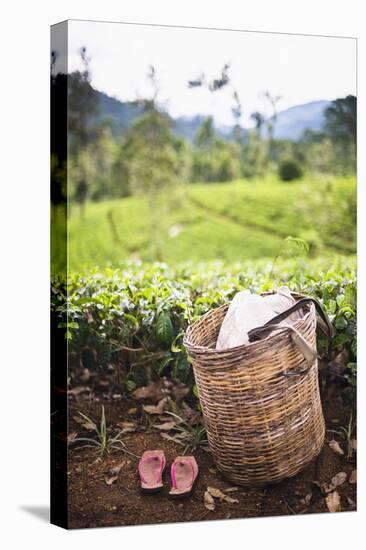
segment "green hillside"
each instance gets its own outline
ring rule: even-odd
[[[314,256],[321,254],[354,254],[356,245],[355,228],[356,178],[308,178],[286,184],[273,178],[262,180],[241,180],[229,183],[187,185],[169,196],[160,197],[158,208],[153,211],[152,216],[147,197],[134,197],[88,204],[82,218],[76,204],[70,207],[69,240],[69,264],[72,270],[95,265],[115,265],[129,258],[147,260],[154,259],[154,243],[159,240],[161,253],[159,259],[172,263],[189,260],[198,261],[221,259],[232,262],[250,259],[274,258],[286,236],[303,237],[310,245],[310,253]]]

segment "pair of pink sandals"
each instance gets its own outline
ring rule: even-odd
[[[144,452],[138,464],[138,470],[141,484],[141,488],[144,492],[151,493],[159,492],[163,487],[163,474],[166,464],[166,459],[163,450],[150,450]],[[190,495],[195,481],[198,475],[198,466],[194,456],[177,456],[171,466],[171,488],[168,494],[173,497],[181,497]]]

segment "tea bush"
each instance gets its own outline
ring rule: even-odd
[[[281,161],[278,168],[278,172],[279,176],[282,181],[290,181],[301,178],[303,174],[302,170],[300,166],[296,161],[290,159],[286,159]]]
[[[112,376],[117,384],[130,391],[136,387],[162,375],[177,379],[192,386],[194,382],[192,369],[182,343],[183,335],[188,325],[209,310],[229,301],[237,291],[248,288],[253,292],[267,291],[285,283],[293,290],[318,298],[331,318],[335,331],[333,342],[333,355],[345,349],[347,353],[347,367],[344,377],[353,385],[356,374],[356,306],[355,261],[349,257],[339,257],[333,260],[329,259],[306,261],[290,260],[282,261],[273,266],[266,262],[226,265],[218,262],[208,263],[193,266],[188,264],[173,268],[165,264],[144,264],[136,262],[127,262],[117,269],[92,270],[85,274],[71,274],[67,283],[59,278],[54,280],[52,286],[52,315],[56,317],[59,329],[64,331],[69,343],[69,376],[71,385],[85,369],[107,376]],[[319,341],[320,353],[325,349],[324,343]]]

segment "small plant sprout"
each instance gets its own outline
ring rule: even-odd
[[[79,411],[79,415],[88,422],[88,426],[95,434],[95,438],[91,438],[83,437],[75,439],[75,442],[85,442],[84,447],[94,448],[102,456],[105,454],[109,454],[115,450],[119,450],[136,458],[136,455],[128,450],[125,444],[120,437],[123,431],[122,430],[112,437],[108,435],[104,406],[102,406],[101,418],[100,420],[99,427],[93,420],[83,413]]]
[[[200,447],[205,448],[208,443],[206,436],[206,429],[200,424],[196,426],[192,426],[181,417],[175,413],[166,411],[168,412],[165,413],[170,415],[177,421],[173,429],[177,434],[177,441],[184,447],[183,455],[189,452],[196,451]]]
[[[354,431],[355,425],[353,418],[353,413],[351,410],[348,426],[341,426],[339,430],[327,430],[327,432],[336,434],[345,439],[347,443],[347,460],[350,460],[352,458],[353,450],[353,440],[352,435]]]
[[[297,237],[287,236],[281,243],[279,248],[272,262],[272,263],[269,275],[269,279],[272,280],[274,274],[274,270],[277,263],[280,258],[284,258],[288,256],[295,258],[302,254],[309,254],[310,247],[308,243],[303,239]]]

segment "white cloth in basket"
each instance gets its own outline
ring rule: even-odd
[[[248,332],[252,329],[263,325],[279,314],[291,307],[295,302],[288,287],[280,287],[276,293],[267,296],[263,296],[252,294],[249,290],[241,291],[235,295],[230,305],[220,329],[216,345],[216,349],[221,350],[247,344],[249,343]],[[300,313],[295,312],[279,324],[289,325],[300,318]]]

